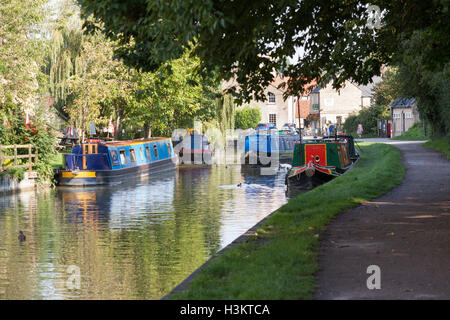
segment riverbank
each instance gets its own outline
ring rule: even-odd
[[[423,146],[443,153],[447,155],[447,159],[450,159],[450,145],[448,139],[449,138],[443,137],[442,138],[434,140],[427,141],[427,142],[423,144]]]
[[[190,278],[174,289],[166,299],[311,299],[315,288],[315,273],[319,270],[317,259],[320,234],[334,216],[369,200],[380,196],[401,182],[404,175],[400,152],[393,146],[381,144],[360,143],[362,155],[356,166],[344,175],[307,193],[298,195],[268,217],[262,224],[249,232],[246,240],[236,241],[225,250],[214,256]]]
[[[35,176],[30,176],[29,172],[25,171],[23,174],[23,178],[19,179],[8,174],[0,174],[0,194],[8,194],[13,192],[28,191],[34,189],[38,186],[37,180]]]
[[[450,280],[448,269],[450,263],[449,238],[450,221],[449,200],[450,187],[449,183],[450,171],[450,163],[443,154],[424,148],[423,142],[394,142],[396,147],[401,151],[407,174],[401,184],[383,196],[339,215],[329,226],[323,236],[319,253],[320,272],[316,275],[318,287],[314,295],[316,299],[450,299],[449,286]],[[368,290],[367,281],[371,275],[366,269],[371,265],[378,265],[380,274],[380,289]]]

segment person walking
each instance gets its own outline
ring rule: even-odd
[[[362,137],[363,131],[363,127],[361,123],[359,123],[357,129],[357,133],[360,139]]]
[[[332,124],[330,120],[328,127],[329,134],[330,136],[334,134],[334,129],[335,129],[333,124]]]

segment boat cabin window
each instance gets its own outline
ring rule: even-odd
[[[83,154],[96,154],[97,152],[97,144],[83,144],[82,150]]]
[[[156,143],[155,145],[154,143],[153,148],[155,156],[155,158],[158,158],[158,151]]]
[[[130,154],[131,162],[136,162],[136,159],[135,150],[131,148],[130,150]]]
[[[125,150],[120,150],[120,156],[121,164],[124,165],[128,162],[126,160]]]
[[[140,156],[143,161],[144,159],[144,157],[142,147],[140,147]]]
[[[168,154],[171,155],[171,148],[170,143],[166,143]]]
[[[111,154],[112,162],[114,163],[118,163],[118,158],[117,151],[113,150],[111,150]]]
[[[146,157],[147,159],[151,159],[150,150],[149,146],[144,147],[146,148]]]

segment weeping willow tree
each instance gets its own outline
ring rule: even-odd
[[[61,8],[52,30],[48,48],[46,70],[49,80],[49,91],[55,101],[55,106],[59,112],[64,112],[63,108],[68,102],[70,94],[69,85],[69,81],[70,77],[76,74],[77,70],[75,66],[77,58],[81,53],[82,47],[85,40],[82,30],[82,23],[79,14],[79,8],[70,0],[61,3]]]
[[[235,106],[233,96],[230,94],[225,94],[217,99],[217,112],[218,118],[217,116],[218,124],[219,128],[222,134],[225,139],[227,130],[234,130]]]
[[[109,102],[116,101],[117,96],[127,96],[131,91],[127,75],[127,70],[120,61],[113,59],[113,43],[105,38],[100,32],[85,35],[82,28],[83,21],[80,17],[80,11],[78,6],[73,0],[59,1],[58,13],[51,29],[45,68],[49,81],[49,93],[53,97],[55,107],[59,112],[70,124],[81,130],[80,134],[83,136],[88,123],[93,121],[97,124],[106,125],[104,105],[105,99],[110,98]],[[110,105],[105,109],[111,109]]]

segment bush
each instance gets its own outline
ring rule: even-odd
[[[388,106],[376,104],[370,107],[363,107],[359,113],[350,115],[346,120],[344,124],[344,128],[347,133],[352,134],[356,134],[358,124],[361,123],[363,127],[363,135],[377,135],[377,123],[378,119],[389,119],[389,110]]]
[[[261,120],[261,114],[259,109],[255,108],[251,108],[247,106],[242,109],[240,109],[236,110],[235,121],[235,128],[243,129],[247,129],[256,127],[257,125]]]
[[[20,181],[24,179],[24,175],[25,169],[23,168],[9,168],[2,172],[1,173],[2,176],[7,174],[8,175]]]
[[[36,114],[29,128],[23,124],[25,120],[22,113],[16,112],[18,113],[13,112],[7,115],[5,114],[2,115],[8,120],[8,125],[4,126],[0,126],[0,145],[14,145],[33,144],[38,153],[38,164],[36,167],[40,181],[44,181],[52,179],[53,175],[53,171],[51,163],[52,156],[55,152],[55,148],[57,141],[54,133],[46,126],[44,122],[40,120],[42,117]],[[23,150],[23,152],[28,152],[27,150]]]

